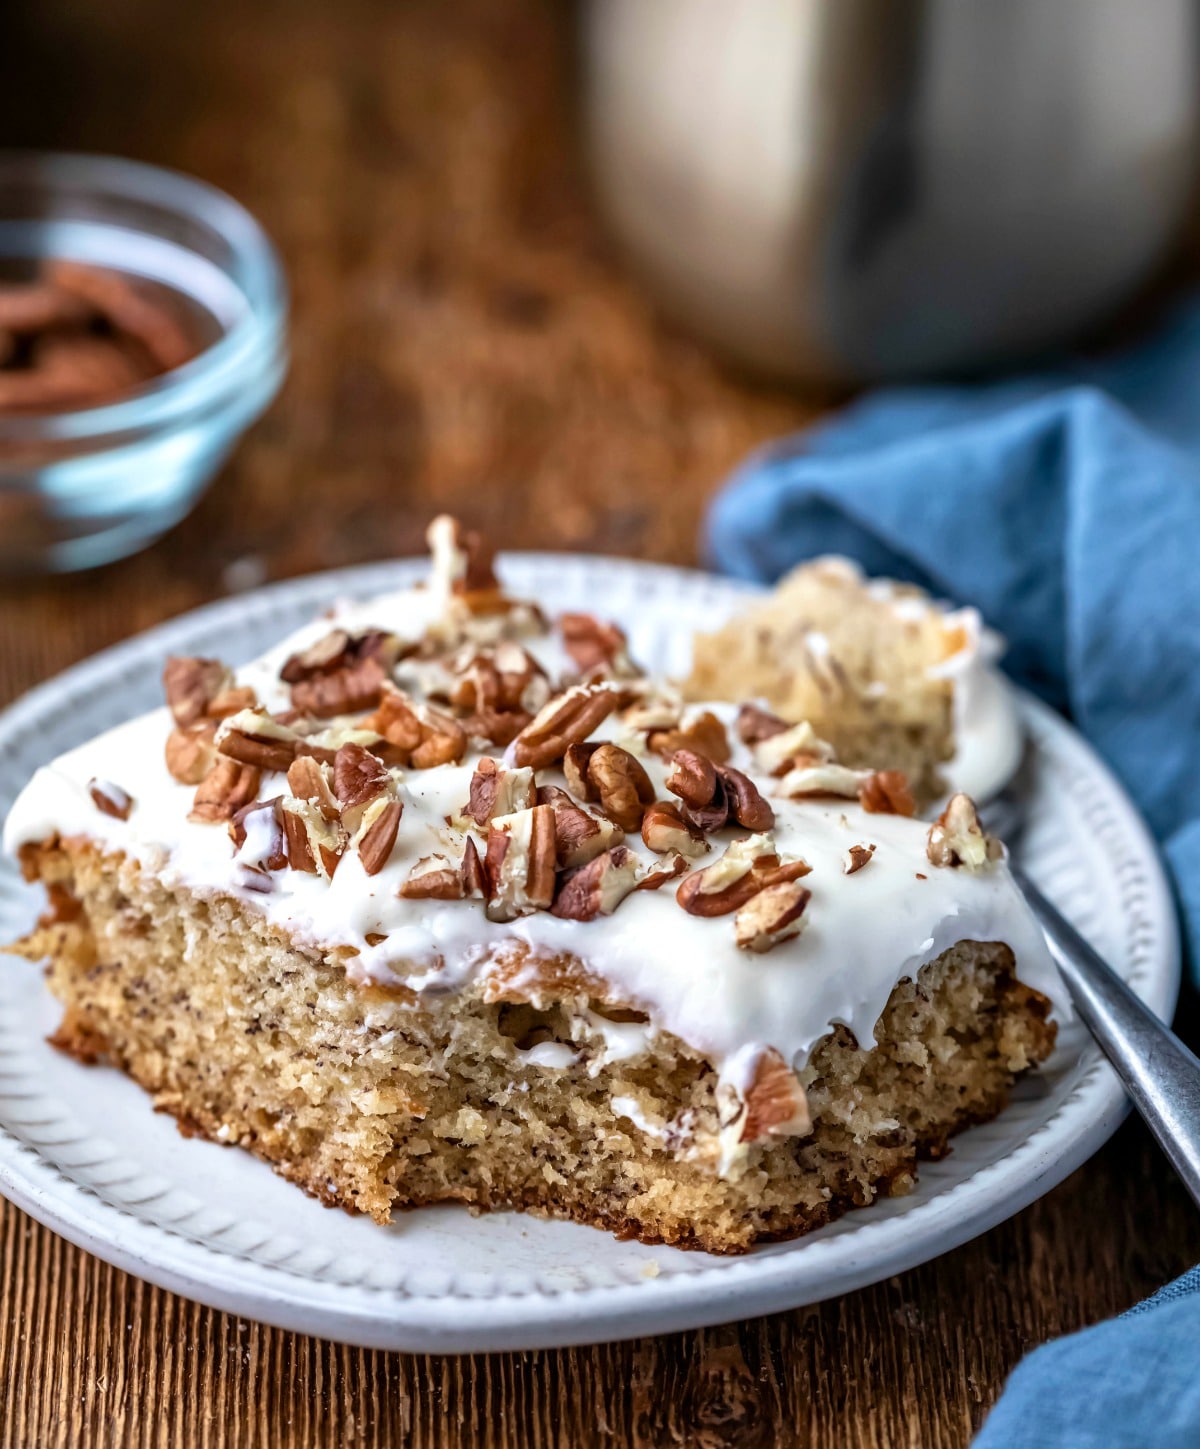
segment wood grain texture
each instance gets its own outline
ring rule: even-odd
[[[0,49],[0,142],[119,152],[191,170],[238,194],[278,238],[292,280],[294,365],[284,396],[253,432],[195,515],[141,558],[81,578],[0,587],[0,701],[134,631],[251,581],[417,550],[430,511],[450,507],[512,546],[595,549],[691,563],[706,498],[731,465],[759,441],[806,423],[828,404],[740,380],[661,320],[624,274],[590,211],[573,128],[570,10],[549,0],[301,1],[186,6],[148,0],[8,0]],[[817,1308],[712,1330],[614,1346],[445,1360],[359,1351],[275,1331],[190,1304],[109,1268],[0,1204],[0,1442],[5,1446],[506,1446],[928,1446],[963,1446],[1027,1347],[1123,1308],[1200,1257],[1200,1221],[1139,1125],[1128,1125],[1094,1161],[1031,1210],[934,1264]]]

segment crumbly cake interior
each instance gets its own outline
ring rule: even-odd
[[[877,1026],[875,1049],[862,1050],[844,1026],[821,1039],[801,1072],[813,1131],[750,1145],[731,1172],[714,1170],[722,1143],[716,1074],[710,1062],[667,1031],[650,1036],[634,1054],[613,1060],[611,1029],[636,1018],[563,962],[562,985],[530,1004],[477,982],[460,992],[425,1000],[402,988],[365,987],[349,982],[340,953],[304,948],[235,900],[168,889],[133,862],[106,856],[85,842],[28,847],[24,865],[48,884],[55,910],[20,948],[34,959],[49,958],[49,986],[66,1008],[57,1044],[85,1059],[108,1058],[128,1071],[185,1130],[247,1148],[320,1199],[388,1221],[393,1210],[452,1199],[481,1208],[509,1206],[606,1227],[624,1236],[723,1253],[806,1231],[882,1194],[909,1191],[919,1158],[940,1156],[954,1131],[999,1112],[1015,1077],[1047,1056],[1055,1040],[1046,998],[1015,979],[1012,951],[998,943],[960,942],[895,987]]]
[[[919,589],[883,581],[867,581],[848,561],[830,558],[805,563],[786,576],[766,599],[746,609],[721,629],[696,636],[692,672],[685,685],[689,698],[740,700],[759,696],[788,721],[807,720],[849,766],[889,767],[904,772],[919,800],[934,800],[943,788],[938,768],[954,755],[954,680],[940,671],[947,661],[970,646],[970,612],[946,615]]]

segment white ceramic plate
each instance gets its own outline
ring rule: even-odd
[[[242,1152],[179,1136],[171,1119],[153,1114],[143,1093],[113,1070],[78,1066],[44,1044],[58,1016],[34,966],[6,958],[0,971],[0,1192],[73,1242],[132,1273],[211,1305],[293,1329],[367,1346],[426,1351],[518,1349],[611,1339],[698,1326],[810,1303],[884,1278],[954,1247],[1010,1215],[1062,1180],[1109,1136],[1124,1112],[1118,1083],[1077,1025],[1067,1025],[1051,1060],[996,1121],[961,1135],[948,1159],[923,1166],[917,1191],[856,1212],[804,1239],[729,1260],[624,1242],[586,1227],[505,1213],[476,1218],[453,1206],[404,1214],[389,1228],[323,1208]],[[1116,782],[1076,734],[1044,708],[1022,701],[1033,744],[1032,816],[1024,855],[1033,876],[1161,1015],[1170,1017],[1178,990],[1179,953],[1173,911],[1153,845]],[[165,653],[219,654],[233,662],[249,658],[339,596],[366,596],[421,575],[423,563],[360,568],[291,582],[201,609],[102,654],[33,692],[0,717],[0,815],[37,764],[160,699],[159,673]],[[520,555],[502,561],[507,582],[554,608],[579,607],[609,614],[629,626],[634,654],[656,668],[685,668],[692,629],[724,618],[747,594],[743,587],[695,573],[610,559]],[[20,934],[40,905],[8,860],[0,870],[0,941]]]

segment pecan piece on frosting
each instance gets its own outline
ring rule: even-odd
[[[843,872],[848,875],[855,874],[867,866],[871,860],[877,847],[874,843],[866,845],[857,844],[850,847],[847,851],[843,860]]]
[[[636,757],[620,746],[612,743],[600,743],[588,756],[585,775],[605,814],[624,831],[633,832],[639,829],[647,806],[654,802],[655,791],[648,775]]]
[[[754,895],[736,912],[734,924],[737,947],[757,953],[765,953],[784,941],[799,935],[807,922],[805,912],[812,892],[797,881],[782,881],[765,888]]]
[[[198,786],[188,818],[195,823],[217,823],[231,819],[237,811],[255,800],[261,781],[261,770],[256,766],[239,762],[227,756],[221,756]]]
[[[810,873],[811,868],[804,860],[781,861],[772,836],[768,833],[760,833],[732,843],[721,858],[709,866],[692,872],[682,879],[676,893],[677,902],[691,915],[716,916],[729,914],[739,909],[757,893],[780,882],[793,881]]]
[[[601,620],[591,614],[579,612],[569,612],[561,615],[558,621],[565,649],[580,672],[586,676],[601,671],[623,678],[635,677],[642,672],[631,662],[627,650],[627,638],[623,630],[613,622]]]
[[[609,915],[637,887],[640,871],[639,860],[628,847],[621,845],[604,852],[564,877],[551,906],[552,914],[567,920],[592,921],[599,915]]]
[[[604,851],[620,844],[625,836],[623,830],[606,816],[594,814],[582,806],[565,791],[555,786],[542,786],[536,790],[536,804],[549,806],[554,811],[557,863],[560,869],[573,869],[586,863]]]
[[[134,800],[123,788],[108,780],[93,778],[89,783],[88,789],[92,800],[98,810],[112,817],[123,821],[128,819],[134,806]]]
[[[288,865],[288,854],[283,822],[282,800],[278,797],[263,801],[254,801],[237,811],[230,820],[228,828],[235,847],[235,857],[240,864],[252,870],[279,871]]]
[[[162,679],[168,706],[177,724],[183,726],[194,724],[208,714],[210,703],[232,685],[233,674],[220,660],[194,657],[169,656],[165,663]]]
[[[280,679],[290,686],[292,707],[304,714],[325,718],[373,708],[379,703],[384,683],[400,652],[400,642],[395,635],[376,629],[352,635],[344,629],[336,628],[307,649],[291,655],[280,669]]]
[[[759,1142],[773,1137],[806,1136],[813,1129],[804,1088],[780,1052],[768,1047],[759,1058],[745,1096],[745,1116],[741,1125],[740,1140],[746,1143]]]
[[[266,710],[248,709],[236,713],[224,720],[216,734],[216,747],[220,754],[264,770],[286,772],[297,753],[300,738],[293,729],[276,721]]]
[[[332,771],[329,765],[322,763],[310,756],[299,756],[290,765],[287,773],[288,785],[293,797],[313,803],[326,821],[333,822],[340,819],[340,806],[332,787]]]
[[[787,722],[779,716],[752,702],[745,702],[740,705],[736,718],[735,727],[739,738],[746,746],[753,747],[768,739],[785,732],[788,728]]]
[[[835,753],[831,744],[819,737],[808,721],[802,721],[781,730],[762,737],[752,747],[756,763],[765,773],[780,777],[792,769],[835,763]]]
[[[292,797],[282,798],[281,806],[288,861],[291,869],[312,874],[320,874],[328,879],[332,878],[349,842],[348,834],[338,820],[328,820],[314,800]]]
[[[720,719],[710,711],[703,711],[686,724],[663,730],[650,730],[647,737],[647,744],[651,751],[667,758],[681,750],[688,750],[717,764],[725,764],[731,756],[726,727]]]
[[[556,857],[555,817],[551,806],[539,805],[490,821],[485,866],[488,902],[485,913],[493,921],[508,921],[550,906],[554,898]]]
[[[366,807],[354,838],[361,865],[366,875],[376,875],[386,864],[394,848],[404,804],[393,795],[381,797]]]
[[[817,761],[794,765],[782,778],[779,787],[779,795],[792,799],[818,798],[824,796],[832,796],[849,799],[857,797],[867,772],[852,769],[832,762],[824,763]]]
[[[389,681],[381,686],[377,709],[363,721],[363,727],[380,735],[396,753],[396,763],[408,763],[418,769],[432,768],[441,764],[460,762],[466,752],[468,741],[462,726],[451,717],[425,704],[416,704]]]
[[[506,769],[492,757],[483,757],[478,763],[470,781],[469,800],[462,813],[482,828],[496,815],[508,815],[542,802],[538,801],[533,771],[528,768]]]
[[[985,832],[972,799],[961,792],[953,796],[942,813],[930,827],[927,839],[927,857],[933,866],[953,868],[961,867],[973,872],[984,869],[1003,855],[1003,848],[999,841]]]
[[[690,750],[680,750],[674,755],[665,781],[667,789],[683,800],[682,818],[702,830],[717,830],[732,821],[751,831],[770,830],[775,822],[774,811],[748,776],[730,766],[714,763],[709,759]]]
[[[397,891],[400,896],[407,899],[459,900],[465,896],[465,888],[461,867],[454,865],[449,858],[441,854],[434,854],[421,858],[413,865]]]
[[[214,741],[216,726],[212,720],[202,720],[195,724],[174,729],[168,737],[165,747],[165,764],[173,779],[187,785],[198,785],[205,777],[215,762],[217,753]]]
[[[708,852],[710,846],[703,833],[684,819],[680,810],[671,802],[657,801],[648,808],[642,820],[641,831],[642,838],[647,847],[659,854],[678,853],[681,857],[696,858]]]
[[[619,695],[606,684],[585,684],[575,686],[550,700],[510,745],[511,758],[516,765],[544,768],[561,760],[569,745],[582,743],[616,707]]]
[[[479,532],[464,529],[457,519],[449,515],[438,515],[429,525],[425,535],[432,559],[433,587],[443,595],[461,599],[472,613],[502,612],[507,603],[494,570],[494,551]]]
[[[688,860],[678,851],[670,851],[646,867],[635,889],[641,891],[652,891],[657,890],[668,881],[685,873],[688,868]]]
[[[873,773],[860,783],[859,800],[864,810],[870,813],[886,813],[912,817],[915,813],[916,805],[904,773],[896,770],[886,770]]]

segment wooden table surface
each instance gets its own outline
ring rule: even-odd
[[[260,216],[281,247],[292,282],[294,363],[285,391],[192,517],[142,557],[84,577],[0,587],[0,702],[131,632],[255,581],[417,550],[430,513],[450,508],[510,546],[594,549],[692,563],[705,501],[730,466],[759,441],[807,422],[829,404],[740,380],[660,319],[622,271],[590,209],[573,126],[571,12],[550,0],[282,1],[219,6],[133,0],[9,0],[0,50],[0,142],[120,152],[192,171],[232,191]],[[1095,1159],[1030,1210],[941,1260],[833,1303],[738,1325],[613,1346],[444,1360],[355,1350],[281,1332],[199,1307],[137,1281],[74,1249],[10,1206],[0,1212],[0,1437],[3,1445],[418,1446],[682,1445],[957,1446],[968,1442],[1021,1353],[1041,1341],[1120,1310],[1200,1258],[1200,1221],[1139,1125],[1129,1123]]]

